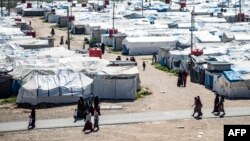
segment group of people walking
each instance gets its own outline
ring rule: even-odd
[[[187,78],[188,74],[186,71],[182,71],[180,69],[178,73],[178,77],[177,86],[180,87],[181,86],[186,87]]]
[[[212,112],[215,115],[219,116],[223,116],[225,115],[224,104],[224,96],[219,96],[217,93],[214,101],[214,108]],[[201,100],[199,96],[195,97],[194,98],[194,104],[191,106],[194,106],[194,111],[192,115],[193,116],[197,113],[199,114],[195,117],[197,118],[199,118],[203,115],[202,110],[202,105],[203,107]],[[223,112],[223,114],[222,115],[219,113]]]
[[[75,120],[73,121],[76,122],[77,120],[78,119],[84,119],[85,123],[83,130],[84,131],[88,130],[93,131],[96,127],[98,131],[99,129],[99,115],[101,115],[100,110],[100,105],[98,96],[95,96],[95,98],[92,94],[89,98],[85,99],[84,100],[81,96],[80,99],[78,101],[77,109],[75,110],[74,117]],[[94,116],[94,125],[92,128],[92,124],[91,117]]]
[[[194,111],[192,115],[193,116],[197,113],[199,114],[195,117],[199,118],[201,118],[199,117],[203,115],[202,110],[201,110],[203,105],[202,104],[201,100],[199,96],[195,97],[194,98],[194,104],[191,106],[194,106]]]
[[[100,104],[98,96],[89,95],[91,96],[85,99],[81,97],[79,98],[78,102],[77,109],[75,109],[73,117],[74,117],[74,122],[75,122],[79,119],[84,119],[85,123],[83,130],[84,131],[88,130],[93,131],[96,129],[99,130],[99,115],[101,115],[100,110]],[[29,116],[28,125],[27,129],[31,129],[35,128],[36,114],[35,108],[32,108],[31,113]],[[94,124],[92,128],[92,123],[91,119],[92,115],[94,118]]]

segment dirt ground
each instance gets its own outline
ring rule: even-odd
[[[0,141],[46,141],[50,140],[57,141],[66,141],[70,140],[79,141],[92,141],[96,140],[109,141],[167,141],[165,140],[172,141],[223,141],[223,129],[225,124],[250,124],[250,117],[238,117],[236,118],[216,118],[200,120],[180,120],[160,122],[154,122],[134,124],[116,125],[104,126],[100,126],[100,130],[98,132],[94,132],[87,134],[83,133],[81,127],[65,128],[50,129],[46,129],[27,131],[12,132],[4,133],[0,133]]]
[[[102,126],[100,132],[86,135],[81,132],[81,128],[48,129],[20,132],[0,134],[0,140],[71,140],[100,140],[129,140],[133,141],[142,140],[222,140],[223,124],[229,123],[234,124],[250,124],[250,117],[243,117],[239,118],[210,119],[198,121],[194,120],[183,120],[154,123],[147,123],[130,125]],[[133,101],[129,101],[121,102],[117,101],[105,102],[101,102],[101,105],[121,105],[123,109],[117,110],[103,110],[102,114],[107,115],[112,114],[154,111],[169,111],[191,109],[193,102],[193,97],[200,95],[204,108],[213,108],[214,95],[212,91],[206,89],[204,86],[188,82],[185,88],[176,86],[177,78],[171,74],[163,72],[154,68],[151,64],[151,60],[152,56],[135,56],[136,60],[138,63],[138,68],[140,72],[141,85],[148,88],[152,91],[152,95]],[[39,17],[31,17],[25,18],[26,22],[31,21],[33,27],[37,34],[37,37],[46,37],[50,35],[51,27],[55,27],[55,46],[58,46],[62,35],[66,40],[66,29],[59,29],[53,24],[46,23]],[[26,120],[31,110],[24,108],[17,108],[15,104],[6,104],[4,105],[0,105],[0,122],[21,121]],[[37,120],[46,119],[72,117],[76,104],[72,104],[49,108],[37,109]],[[225,100],[225,109],[228,107],[250,107],[250,100]],[[81,49],[84,37],[84,35],[72,35],[73,39],[71,42],[71,49]],[[102,57],[113,61],[120,54],[116,53],[107,53]],[[142,60],[146,61],[146,70],[142,71]],[[197,139],[198,132],[204,132],[203,137]],[[174,127],[178,125],[184,125],[185,129],[178,129]],[[125,60],[125,58],[130,56],[122,56],[122,60]]]

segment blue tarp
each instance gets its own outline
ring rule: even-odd
[[[128,55],[129,53],[129,49],[125,46],[127,45],[122,45],[122,55]]]
[[[205,84],[204,84],[206,88],[211,89],[213,89],[213,75],[209,73],[205,73]]]
[[[240,77],[239,73],[236,73],[235,71],[223,71],[223,75],[225,76],[228,81],[233,82],[241,81],[244,80]]]

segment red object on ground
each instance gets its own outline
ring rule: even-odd
[[[21,21],[21,18],[17,18],[19,17],[15,18],[15,21]]]
[[[92,57],[97,57],[102,58],[102,52],[100,48],[95,48],[97,47],[93,48],[90,48],[89,51],[89,56]]]
[[[69,22],[74,21],[75,21],[75,16],[69,16]]]
[[[83,7],[87,7],[87,4],[86,3],[82,3],[81,6]]]
[[[181,1],[180,3],[180,7],[183,8],[187,7],[186,6],[186,1]]]
[[[203,50],[199,49],[193,49],[191,52],[192,55],[199,56],[203,54]]]
[[[110,38],[113,34],[117,34],[118,33],[118,29],[109,29],[109,34]]]
[[[23,30],[24,33],[28,36],[32,36],[34,39],[36,36],[36,32],[32,30]]]
[[[237,17],[237,21],[240,22],[244,22],[245,21],[245,17],[244,13],[238,13]]]
[[[32,3],[27,3],[27,8],[32,8]]]
[[[165,0],[166,5],[167,4],[170,4],[171,0]]]
[[[107,5],[109,5],[109,0],[104,0],[104,4]]]

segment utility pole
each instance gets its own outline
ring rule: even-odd
[[[145,0],[142,0],[142,18],[143,16],[143,1]]]
[[[2,10],[3,6],[3,0],[1,0],[1,17],[3,17],[3,8]]]
[[[242,17],[241,10],[241,0],[239,2],[239,15],[238,13],[239,18],[239,22],[243,21],[242,20],[241,17]]]
[[[8,16],[10,16],[10,1],[8,0]]]
[[[72,16],[72,11],[73,1],[69,2],[72,3],[70,5],[71,11],[70,12],[71,14],[70,15]]]
[[[69,7],[67,7],[67,39],[68,43],[67,41],[68,45],[68,50],[70,50],[70,41],[69,28],[69,20],[70,22],[69,17]]]
[[[241,14],[241,0],[239,2],[239,11]]]
[[[114,26],[115,14],[115,2],[113,2],[113,19],[112,17],[113,21],[113,30],[115,27]]]
[[[193,9],[191,13],[191,29],[190,27],[191,35],[191,45],[190,60],[190,78],[191,80],[192,65],[193,65],[192,61],[192,57],[193,43],[193,32],[195,29],[195,23],[194,19],[195,15],[195,7],[193,7]]]
[[[193,32],[195,28],[194,21],[195,23],[194,19],[195,13],[195,9],[193,6],[193,9],[191,13],[191,31],[190,29],[191,33],[191,51],[193,48]]]

